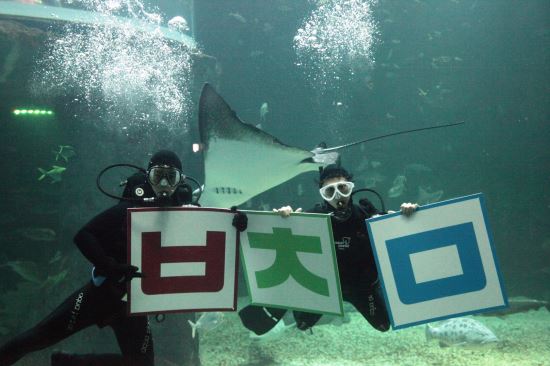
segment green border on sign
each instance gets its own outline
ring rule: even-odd
[[[290,308],[278,305],[251,302],[250,305],[265,306],[275,308],[294,310],[312,313],[344,316],[342,294],[337,261],[332,228],[330,220],[330,215],[326,214],[312,213],[292,213],[293,216],[303,216],[325,218],[329,234],[330,246],[333,256],[333,266],[335,270],[336,278],[336,286],[338,294],[340,313],[314,311],[309,309],[295,308]],[[242,252],[243,250],[242,245],[239,245],[240,256],[243,267],[245,280],[249,296],[250,296],[251,292],[248,276],[248,271],[245,258]],[[280,214],[275,212],[247,210],[239,210],[239,211],[256,215],[261,215],[280,216]]]

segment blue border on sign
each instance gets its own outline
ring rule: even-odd
[[[481,207],[482,214],[486,229],[495,267],[497,274],[504,302],[504,304],[498,306],[455,314],[424,320],[417,322],[409,323],[399,326],[395,326],[393,315],[389,303],[385,285],[381,270],[377,252],[375,247],[370,224],[377,221],[383,220],[401,215],[401,213],[397,212],[365,220],[374,257],[377,268],[387,310],[393,330],[396,330],[430,322],[448,319],[468,315],[474,314],[506,308],[509,306],[507,294],[505,290],[498,260],[497,260],[492,232],[488,219],[488,214],[486,209],[484,193],[477,193],[470,195],[456,198],[420,206],[417,211],[469,200],[478,199]]]

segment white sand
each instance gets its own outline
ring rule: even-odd
[[[464,348],[440,348],[437,341],[426,342],[423,326],[382,333],[373,330],[357,311],[351,314],[351,322],[340,326],[327,325],[315,327],[312,334],[298,331],[294,328],[284,333],[280,338],[260,343],[249,338],[249,334],[240,324],[236,314],[228,314],[226,322],[211,332],[201,335],[201,360],[204,366],[255,365],[311,366],[330,365],[346,366],[369,365],[469,365],[550,365],[550,314],[545,308],[537,311],[511,315],[503,319],[494,317],[474,317],[494,331],[500,341],[496,346],[491,347],[470,349]]]

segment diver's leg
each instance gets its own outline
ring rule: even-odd
[[[59,352],[57,352],[52,354],[51,359],[51,366],[125,366],[123,356],[119,354],[83,354],[77,355]]]
[[[376,280],[373,284],[356,287],[347,291],[349,293],[344,295],[344,300],[348,301],[353,304],[356,308],[371,325],[374,329],[384,332],[390,330],[390,323],[384,298],[379,280]]]
[[[93,319],[86,314],[91,311],[93,302],[91,298],[93,290],[89,283],[72,294],[49,315],[34,327],[17,336],[0,348],[0,365],[5,366],[11,365],[28,353],[48,347],[56,343],[82,329],[94,323]]]
[[[277,308],[265,307],[254,305],[248,305],[239,311],[239,316],[244,326],[258,335],[263,335],[272,329],[280,320],[285,314],[287,310]]]
[[[124,365],[129,366],[150,366],[154,365],[154,358],[153,339],[147,316],[131,316],[133,317],[123,316],[111,325],[114,331],[124,359]]]

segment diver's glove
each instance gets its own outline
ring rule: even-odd
[[[234,213],[233,221],[232,219],[232,225],[240,232],[242,232],[247,229],[248,219],[247,215],[243,212],[237,211],[237,206],[233,206],[229,209]]]
[[[113,257],[107,257],[102,263],[97,265],[96,268],[99,274],[104,275],[105,277],[117,279],[124,279],[125,281],[129,281],[133,278],[138,277],[143,277],[142,273],[138,272],[138,267],[131,265],[118,263]]]

